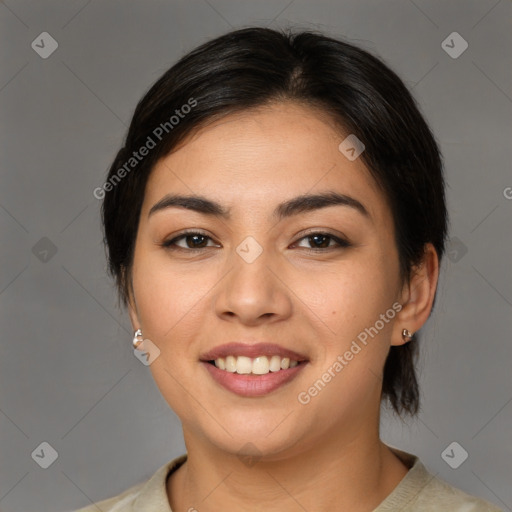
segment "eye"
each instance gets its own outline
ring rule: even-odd
[[[350,247],[352,245],[346,240],[341,238],[330,233],[324,232],[313,232],[301,238],[298,242],[305,240],[313,247],[309,249],[314,252],[323,251],[326,249],[333,249]],[[331,242],[334,242],[334,245],[331,245]]]
[[[189,251],[200,250],[209,247],[213,247],[207,245],[208,241],[213,241],[213,239],[204,233],[197,231],[186,231],[173,238],[162,243],[162,247],[172,250],[180,250]],[[185,245],[178,245],[182,240]]]
[[[162,243],[161,246],[169,250],[179,250],[188,252],[205,249],[209,247],[219,247],[219,245],[208,245],[208,242],[213,242],[213,239],[203,232],[197,231],[186,231],[179,234],[175,237]],[[328,250],[351,247],[351,243],[344,239],[327,232],[312,232],[298,240],[294,245],[300,247],[299,242],[304,240],[311,245],[309,248],[301,246],[313,252],[324,252]],[[185,245],[178,245],[182,243]]]

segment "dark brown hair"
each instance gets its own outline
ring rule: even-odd
[[[444,253],[447,225],[442,158],[434,137],[409,91],[397,75],[378,58],[352,44],[310,31],[297,33],[260,28],[248,28],[231,32],[206,43],[187,54],[161,76],[139,102],[135,110],[124,144],[113,161],[103,191],[102,219],[110,273],[116,280],[120,299],[126,306],[131,284],[130,274],[141,207],[149,174],[158,160],[168,154],[193,131],[223,116],[278,101],[293,101],[319,108],[347,132],[356,135],[366,146],[361,158],[382,190],[393,214],[402,283],[407,282],[415,265],[422,261],[426,243],[433,243],[440,261]],[[419,392],[415,369],[418,347],[418,334],[408,344],[391,347],[384,368],[382,398],[387,398],[397,413],[416,414],[419,408]],[[152,146],[143,158],[135,159],[134,154],[144,147]]]

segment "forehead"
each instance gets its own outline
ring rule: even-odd
[[[360,157],[352,162],[337,148],[347,135],[325,114],[312,108],[289,103],[282,103],[229,115],[199,130],[183,142],[178,149],[160,160],[152,171],[147,183],[143,208],[143,214],[148,212],[152,205],[168,193],[197,194],[211,198],[224,204],[235,212],[250,208],[253,212],[257,209],[270,210],[278,203],[295,196],[319,191],[332,190],[355,197],[363,203],[372,217],[387,222],[388,213],[385,199]]]

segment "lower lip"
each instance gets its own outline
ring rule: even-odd
[[[252,375],[233,373],[223,370],[218,369],[215,365],[207,362],[202,362],[214,380],[226,389],[240,396],[249,397],[254,397],[263,396],[279,388],[289,382],[296,377],[306,364],[305,362],[299,364],[293,368],[272,372],[262,375]]]

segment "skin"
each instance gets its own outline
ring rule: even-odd
[[[338,510],[371,511],[382,502],[409,470],[379,439],[379,412],[383,367],[390,345],[403,345],[402,328],[416,333],[430,316],[438,277],[438,258],[431,244],[426,245],[425,256],[409,283],[401,286],[391,213],[388,204],[360,158],[350,162],[337,148],[345,137],[327,116],[309,107],[288,103],[280,103],[226,117],[202,129],[156,165],[147,183],[134,254],[129,312],[134,330],[138,329],[162,351],[149,368],[164,398],[181,419],[189,459],[167,480],[167,491],[172,511],[264,510],[269,511]],[[306,355],[309,362],[294,380],[262,398],[238,397],[217,384],[198,360],[201,353],[233,340],[270,341]],[[298,393],[308,390],[364,330],[373,324],[397,301],[403,308],[306,406],[297,402]],[[277,204],[301,194],[335,191],[358,199],[370,213],[370,219],[348,206],[330,206],[277,221],[270,216]],[[231,219],[222,219],[175,206],[148,216],[149,209],[168,193],[199,194],[231,208]],[[162,243],[178,236],[183,229],[198,229],[211,238],[199,238],[201,250],[191,251],[195,244],[189,237],[176,242],[182,251],[161,247]],[[264,250],[256,260],[248,264],[235,250],[247,236],[252,236]],[[341,248],[330,238],[316,243],[306,236],[321,232],[347,239],[353,245]],[[239,454],[259,456],[257,464],[246,465]]]

